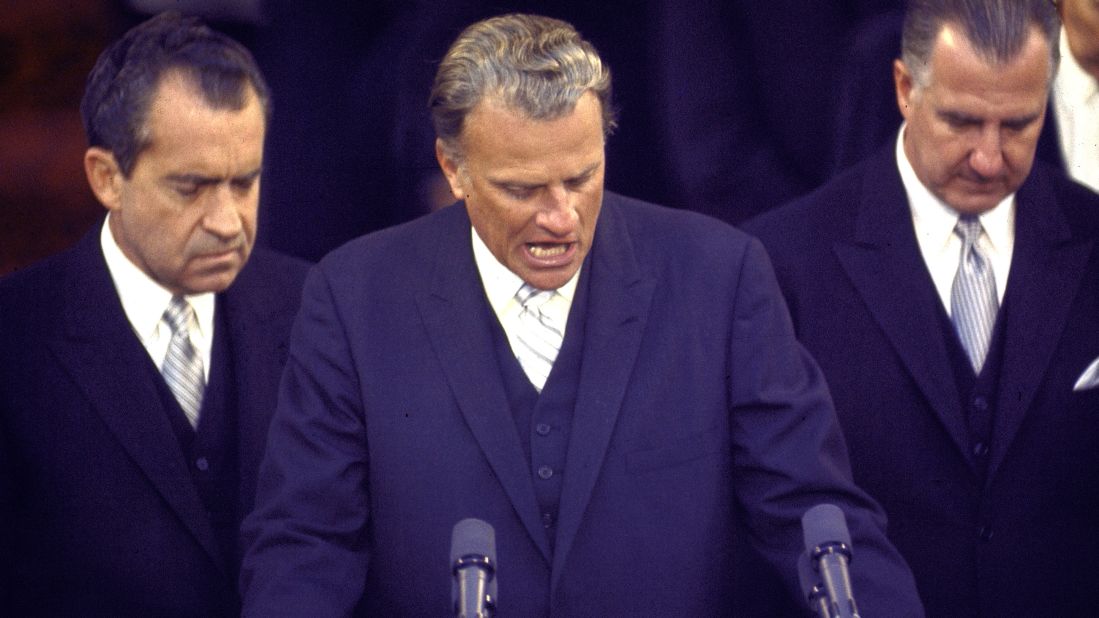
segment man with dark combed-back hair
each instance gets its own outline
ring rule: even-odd
[[[903,29],[902,56],[893,65],[896,100],[905,121],[891,144],[814,193],[748,224],[772,256],[799,337],[823,368],[849,445],[855,480],[885,507],[890,537],[912,567],[929,616],[1090,616],[1096,614],[1094,557],[1099,554],[1099,475],[1099,274],[1099,196],[1034,158],[1059,58],[1060,25],[1050,0],[910,0]]]
[[[734,587],[739,549],[753,544],[763,558],[752,564],[794,607],[808,608],[797,579],[802,514],[817,503],[835,503],[845,511],[855,547],[854,587],[865,616],[922,616],[911,574],[884,537],[879,508],[851,484],[843,443],[820,371],[793,337],[785,307],[760,244],[718,221],[604,192],[604,143],[615,123],[609,70],[591,45],[566,22],[532,15],[505,15],[473,24],[459,36],[441,62],[430,99],[437,135],[436,156],[457,203],[413,222],[361,238],[327,256],[309,275],[264,459],[255,509],[243,526],[250,544],[241,577],[246,616],[452,616],[451,530],[463,518],[478,518],[495,529],[497,616],[729,616],[737,598],[760,593]]]
[[[135,27],[102,53],[88,79],[81,109],[89,143],[83,163],[91,190],[109,213],[75,248],[0,280],[0,616],[237,616],[238,524],[253,502],[256,473],[306,269],[305,263],[254,248],[263,148],[270,105],[266,84],[246,48],[194,19],[167,12]]]

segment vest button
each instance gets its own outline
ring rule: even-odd
[[[201,471],[206,472],[209,468],[209,464],[208,460],[204,457],[198,457],[195,462],[196,467]]]
[[[982,457],[988,453],[988,447],[985,442],[981,441],[974,444],[973,449],[973,454],[978,457]]]
[[[988,408],[988,400],[983,396],[979,395],[974,397],[971,403],[973,409],[978,412],[985,412]]]
[[[544,466],[538,467],[537,474],[541,479],[546,480],[550,479],[554,475],[554,470],[549,466],[542,465]]]
[[[538,423],[535,428],[536,433],[542,436],[546,436],[551,433],[552,428],[549,424],[543,423]]]

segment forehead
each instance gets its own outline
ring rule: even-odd
[[[169,71],[159,80],[148,109],[144,128],[148,144],[147,152],[167,152],[182,159],[194,158],[212,151],[251,156],[250,151],[262,148],[265,131],[265,121],[261,103],[253,88],[248,87],[244,106],[240,109],[212,107],[191,78],[178,71]]]
[[[1031,27],[1026,42],[1016,56],[1004,63],[996,62],[977,52],[961,30],[953,24],[946,24],[940,32],[932,51],[926,90],[933,93],[940,102],[952,102],[958,104],[973,103],[996,109],[1025,111],[1046,99],[1051,79],[1050,46],[1036,26]]]
[[[465,156],[471,165],[478,162],[496,165],[508,165],[574,163],[576,159],[601,158],[604,139],[602,127],[601,104],[592,92],[586,92],[577,102],[573,109],[561,117],[549,120],[534,119],[494,98],[485,99],[470,112],[463,127],[461,143]]]

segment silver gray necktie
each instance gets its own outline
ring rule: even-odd
[[[554,290],[540,290],[525,283],[515,296],[522,308],[519,318],[518,340],[520,344],[516,351],[516,356],[529,379],[538,391],[542,390],[558,354],[563,340],[563,330],[550,316],[543,312],[543,306],[555,294]]]
[[[974,370],[979,374],[987,354],[998,309],[998,300],[995,279],[990,260],[978,246],[978,240],[982,232],[980,220],[972,216],[959,217],[955,232],[962,240],[961,255],[957,272],[951,290],[952,321]]]
[[[164,379],[193,427],[197,427],[205,386],[205,380],[202,360],[190,340],[188,325],[194,309],[180,296],[174,296],[163,317],[172,333],[167,352],[161,370]]]

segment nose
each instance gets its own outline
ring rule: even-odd
[[[995,126],[988,126],[982,128],[979,138],[969,157],[971,168],[983,178],[993,178],[1001,173],[1004,166],[1003,147],[999,128]]]
[[[573,204],[574,196],[564,185],[549,186],[545,194],[545,199],[538,212],[536,222],[542,228],[556,235],[563,236],[573,232],[578,217]]]
[[[204,229],[223,240],[232,240],[240,234],[242,229],[242,221],[238,202],[240,198],[235,195],[228,182],[217,185],[208,195],[208,202],[205,206],[205,214],[202,221]]]

